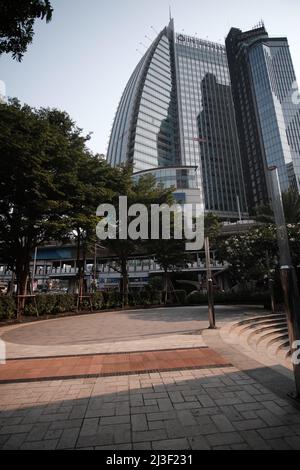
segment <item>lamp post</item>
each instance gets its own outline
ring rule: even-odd
[[[274,281],[271,275],[271,272],[270,263],[268,250],[266,250],[267,270],[267,278],[269,291],[270,295],[271,305],[271,309],[272,313],[275,313],[276,311],[275,290],[274,292]]]
[[[35,274],[36,269],[37,253],[37,245],[35,248],[34,259],[32,275],[32,293],[34,292],[34,288]]]
[[[273,166],[269,168],[271,194],[271,198],[274,214],[277,232],[277,239],[279,248],[280,266],[280,272],[281,282],[284,294],[285,309],[287,318],[289,339],[292,354],[296,350],[294,342],[300,339],[300,299],[299,292],[295,270],[292,265],[287,231],[283,207],[277,167]],[[296,391],[296,398],[300,399],[300,364],[293,363]]]
[[[214,298],[213,300],[213,283],[211,270],[210,259],[210,255],[209,238],[205,237],[204,241],[205,251],[206,262],[207,284],[208,301],[209,327],[210,329],[214,329],[216,328],[215,319]]]

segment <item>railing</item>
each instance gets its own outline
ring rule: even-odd
[[[44,266],[45,267],[37,266],[34,276],[37,277],[45,277],[59,275],[76,275],[78,272],[78,267],[66,266],[62,267]],[[153,260],[143,260],[135,262],[130,261],[128,268],[129,273],[137,273],[144,272],[144,273],[161,271],[160,266]],[[97,264],[97,274],[102,273],[102,274],[117,273],[117,271],[113,269],[112,264]],[[206,265],[204,260],[199,259],[196,261],[189,262],[187,269],[206,269]],[[225,269],[228,265],[228,263],[218,261],[212,258],[211,263],[212,269]],[[8,279],[12,277],[12,271],[9,270],[5,269],[0,269],[0,279],[4,278]],[[85,270],[86,275],[93,275],[93,266],[89,265]]]

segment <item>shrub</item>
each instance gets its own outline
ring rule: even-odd
[[[185,290],[174,290],[172,294],[173,299],[174,303],[177,303],[182,304],[186,303],[186,301],[187,295]]]
[[[55,308],[56,312],[54,313],[59,313],[70,312],[76,309],[76,298],[77,297],[72,294],[59,294],[55,297],[57,297],[56,307]]]
[[[145,287],[154,290],[162,290],[163,288],[163,282],[162,277],[154,276],[155,277],[150,277],[148,281],[148,285]]]
[[[128,298],[128,302],[130,306],[143,305],[145,300],[145,298],[143,294],[142,296],[142,292],[136,291],[131,291],[133,292],[129,292]]]
[[[118,307],[122,305],[122,302],[121,293],[115,290],[111,291],[103,292],[103,296],[104,300],[103,308],[111,308]]]
[[[39,315],[52,315],[60,313],[70,312],[74,310],[76,306],[76,299],[74,295],[68,294],[41,294],[36,296],[36,303]],[[31,302],[26,304],[24,312],[25,315],[35,316],[36,312],[34,304],[32,300]]]
[[[104,297],[102,292],[96,292],[92,294],[92,306],[94,310],[100,310],[104,305]]]
[[[15,317],[16,315],[16,303],[15,298],[10,296],[4,295],[0,295],[0,319],[11,319]]]
[[[156,290],[151,293],[151,304],[155,305],[159,305],[162,304],[163,294],[162,290]]]
[[[142,290],[138,291],[131,291],[129,294],[129,305],[135,306],[139,306],[160,305],[162,302],[162,291],[158,291],[158,290],[155,291],[147,287]]]
[[[268,308],[270,300],[270,296],[268,292],[251,292],[248,291],[244,292],[236,292],[238,293],[230,292],[226,292],[222,293],[218,292],[214,294],[214,302],[222,304],[224,303],[231,304],[252,304],[254,305],[261,304]],[[192,305],[197,304],[207,304],[207,295],[202,293],[198,291],[194,291],[187,295],[187,303]]]

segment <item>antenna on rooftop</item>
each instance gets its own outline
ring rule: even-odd
[[[262,19],[257,23],[259,24],[254,25],[253,29],[252,27],[253,30],[261,28],[264,28],[265,24],[264,26],[264,21]]]

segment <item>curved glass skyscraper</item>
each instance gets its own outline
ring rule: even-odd
[[[267,203],[269,199],[268,190],[268,167],[277,166],[281,189],[285,191],[292,188],[300,193],[300,108],[299,93],[287,39],[282,37],[270,38],[263,24],[262,24],[252,30],[243,32],[235,27],[231,29],[226,40],[226,45],[230,70],[240,143],[242,153],[244,174],[248,206],[251,211],[261,204]]]
[[[142,58],[131,76],[120,101],[113,125],[107,154],[108,162],[115,166],[125,162],[132,162],[136,177],[148,172],[154,173],[158,181],[166,186],[175,186],[175,199],[185,202],[204,202],[206,211],[212,211],[224,218],[236,218],[247,213],[241,163],[226,53],[224,46],[174,32],[173,19],[168,26],[162,30]]]

